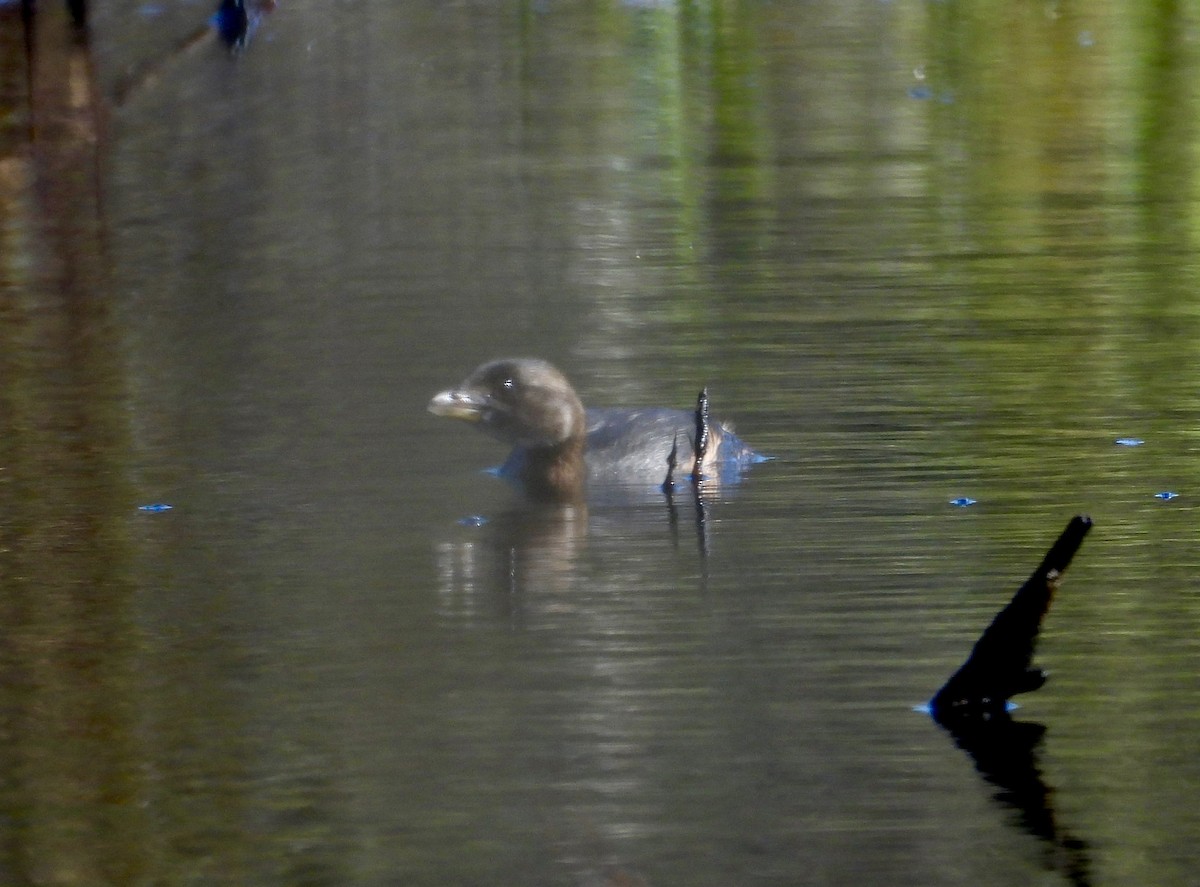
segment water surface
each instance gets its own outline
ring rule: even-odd
[[[1200,695],[1194,510],[1197,395],[1197,15],[1115,2],[971,10],[934,3],[295,3],[282,4],[238,58],[209,45],[171,59],[113,111],[106,147],[105,211],[112,273],[102,312],[49,303],[76,323],[77,372],[61,374],[32,301],[4,337],[5,449],[0,451],[5,617],[5,877],[13,883],[320,884],[1186,884],[1197,867]],[[426,401],[486,358],[537,354],[564,369],[588,404],[691,406],[701,385],[744,439],[773,456],[736,487],[706,491],[702,526],[690,499],[538,509],[482,470],[504,458],[498,444],[425,412]],[[1046,733],[998,775],[919,712],[1074,513],[1097,521],[1046,622],[1038,658],[1053,676],[1015,715]],[[124,2],[98,11],[93,48],[106,89],[178,42],[207,11],[180,1],[151,16]]]

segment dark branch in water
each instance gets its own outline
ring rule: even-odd
[[[702,465],[707,452],[710,439],[709,400],[706,387],[701,390],[698,396],[695,414],[694,459],[693,476],[693,484],[699,484],[703,479]]]
[[[696,511],[696,531],[701,557],[706,558],[708,551],[708,537],[707,508],[697,476],[702,455],[694,455],[695,460],[692,489]],[[674,477],[678,462],[678,435],[675,435],[667,461],[668,467],[666,477],[661,487],[667,502],[669,521],[673,536],[677,531],[678,518],[674,496]],[[700,404],[697,410],[697,430],[702,427],[702,419],[707,420],[707,393],[702,391]],[[697,440],[702,438],[707,446],[707,428],[704,428],[704,435],[697,434]]]
[[[701,485],[703,478],[703,465],[711,439],[708,392],[706,387],[699,392],[695,414],[694,461],[692,479],[696,510],[697,534],[702,558],[706,558],[708,551],[708,534],[707,507],[704,501]]]
[[[1070,522],[1034,572],[982,634],[965,663],[935,695],[930,706],[934,718],[951,733],[959,747],[969,754],[980,774],[995,787],[995,798],[1018,814],[1020,828],[1044,842],[1048,867],[1061,872],[1072,886],[1088,887],[1091,883],[1089,846],[1058,825],[1051,788],[1046,784],[1038,767],[1036,749],[1046,729],[1040,724],[1014,721],[1006,706],[1011,695],[1036,689],[1045,684],[1046,674],[1031,665],[1038,631],[1060,580],[1092,525],[1090,518],[1078,515]]]
[[[672,447],[668,456],[667,465],[668,465],[666,477],[662,485],[663,492],[670,498],[673,492],[674,478],[674,473],[677,466],[678,442],[678,435],[676,434],[673,439]]]
[[[1008,701],[1013,695],[1038,689],[1047,681],[1045,673],[1031,664],[1039,628],[1062,576],[1092,525],[1091,518],[1077,515],[1069,524],[1045,556],[1042,562],[1006,607],[1001,610],[976,643],[968,659],[937,693],[931,702],[932,714],[940,722],[985,719],[1004,715]]]

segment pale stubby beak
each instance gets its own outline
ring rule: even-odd
[[[428,410],[435,415],[476,423],[482,421],[489,402],[486,397],[477,392],[460,389],[452,389],[438,393],[432,398],[428,405]]]

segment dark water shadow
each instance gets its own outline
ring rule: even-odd
[[[939,722],[970,757],[981,776],[995,788],[994,797],[996,801],[1016,814],[1016,823],[1021,830],[1042,842],[1045,850],[1044,864],[1047,869],[1060,872],[1068,883],[1080,887],[1092,884],[1090,849],[1086,842],[1059,825],[1053,802],[1054,791],[1045,781],[1038,763],[1038,750],[1047,730],[1041,723],[1016,721],[1006,713],[986,719]]]

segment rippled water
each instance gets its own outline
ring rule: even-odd
[[[282,3],[239,58],[206,45],[160,60],[207,12],[190,3],[101,9],[93,49],[105,89],[128,96],[109,121],[104,212],[112,279],[100,309],[27,293],[7,309],[0,487],[0,590],[5,595],[3,880],[14,883],[315,884],[1188,884],[1197,868],[1200,702],[1196,555],[1197,139],[1200,20],[1191,9],[1111,3],[974,10],[938,3]],[[689,406],[707,384],[714,412],[774,459],[703,499],[536,509],[483,470],[504,458],[500,445],[426,412],[426,401],[484,358],[541,355],[567,372],[588,404]],[[919,711],[1074,513],[1096,521],[1046,621],[1037,657],[1052,679],[1015,713],[1044,736],[1013,735],[1000,760],[972,756]]]

